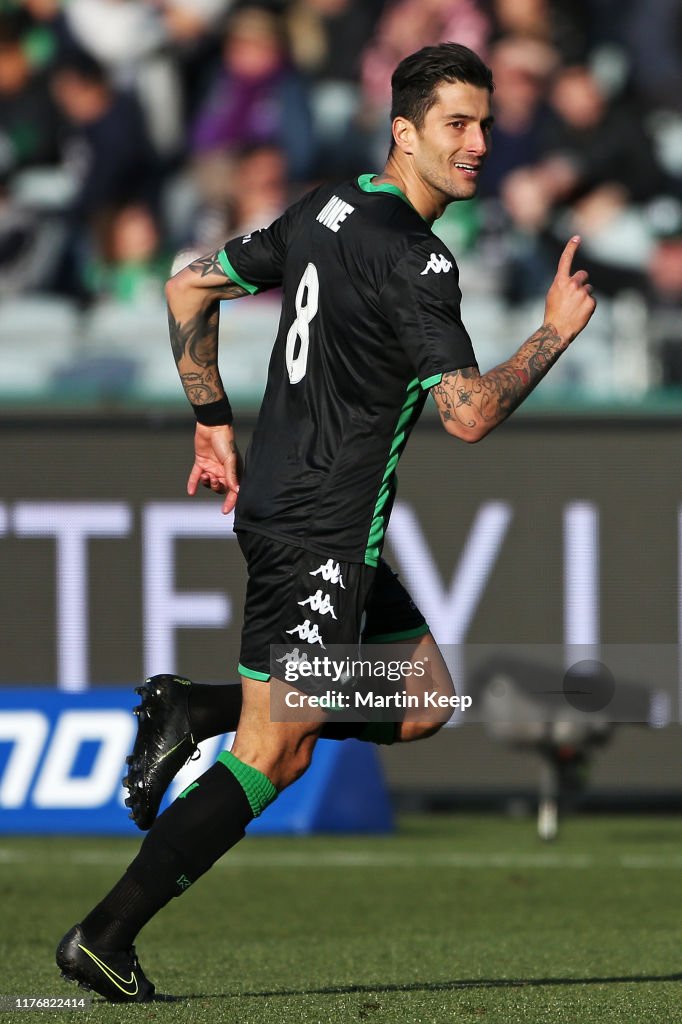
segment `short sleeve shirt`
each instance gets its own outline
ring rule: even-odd
[[[396,488],[395,469],[429,391],[446,372],[477,364],[470,340],[461,320],[457,265],[452,254],[395,186],[373,184],[371,174],[355,181],[316,189],[286,211],[269,228],[230,240],[219,256],[228,275],[252,294],[279,286],[283,291],[282,314],[271,358],[265,394],[249,450],[236,511],[235,528],[261,533],[327,556],[377,565]]]

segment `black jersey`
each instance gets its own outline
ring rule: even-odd
[[[219,255],[225,273],[251,293],[279,286],[283,288],[282,312],[257,425],[247,454],[235,518],[235,528],[252,531],[341,560],[377,565],[395,492],[397,463],[429,392],[445,372],[476,364],[471,342],[461,320],[457,267],[452,255],[396,186],[372,184],[373,175],[364,175],[354,182],[318,188],[293,205],[271,227],[229,241]]]

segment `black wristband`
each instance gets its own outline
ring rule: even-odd
[[[195,416],[198,423],[209,426],[229,425],[233,425],[233,416],[231,406],[227,396],[213,402],[205,404],[192,404]]]

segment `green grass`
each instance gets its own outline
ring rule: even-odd
[[[170,904],[141,934],[137,953],[158,991],[182,997],[176,1003],[118,1007],[96,1000],[89,1012],[43,1012],[29,1017],[53,1021],[227,1022],[231,1024],[353,1022],[425,1024],[588,1024],[602,1022],[673,1024],[682,1021],[682,966],[680,959],[682,821],[664,818],[577,818],[565,822],[558,842],[543,845],[535,836],[533,822],[488,817],[458,816],[405,819],[397,836],[385,838],[326,837],[246,840],[188,893]],[[0,993],[73,996],[81,991],[61,982],[52,957],[57,940],[109,888],[138,848],[129,840],[0,838]],[[1,1020],[22,1019],[15,1013],[0,1015]]]

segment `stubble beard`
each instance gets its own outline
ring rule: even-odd
[[[454,183],[449,175],[443,173],[438,170],[434,170],[426,176],[428,184],[442,194],[446,199],[448,204],[455,201],[465,201],[471,199],[476,195],[477,187],[477,182],[473,181],[468,189],[464,187],[459,187]]]

